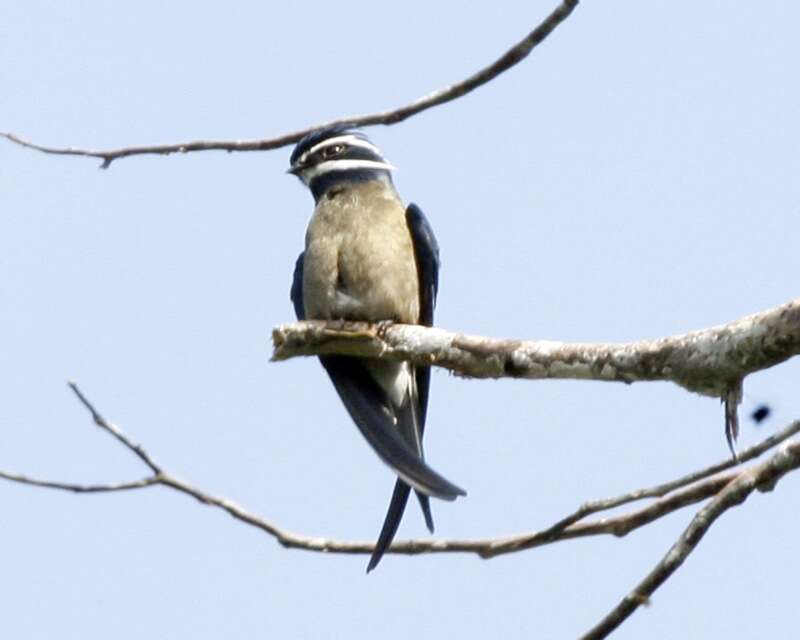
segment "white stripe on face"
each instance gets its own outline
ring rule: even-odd
[[[380,150],[373,144],[355,135],[345,135],[327,139],[319,143],[304,153],[298,161],[300,163],[306,162],[307,158],[317,152],[321,149],[339,144],[345,144],[349,146],[359,147],[367,149],[379,156],[381,156]]]
[[[387,162],[383,162],[371,160],[347,159],[340,160],[329,160],[304,170],[302,173],[303,180],[308,184],[316,178],[324,174],[336,171],[341,171],[361,169],[381,169],[391,171],[397,168]]]

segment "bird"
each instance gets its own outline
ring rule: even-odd
[[[299,141],[290,156],[289,173],[295,175],[310,191],[316,204],[306,232],[305,248],[296,261],[290,295],[298,320],[313,319],[432,325],[439,280],[439,246],[423,210],[414,204],[404,205],[391,180],[394,167],[362,131],[347,123],[314,130]],[[397,533],[412,487],[416,493],[428,531],[435,530],[429,497],[451,501],[467,493],[426,464],[423,453],[422,440],[428,406],[431,367],[407,363],[336,355],[319,357],[349,415],[376,454],[397,476],[390,503],[366,571],[371,572],[378,564]]]

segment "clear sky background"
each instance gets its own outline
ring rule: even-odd
[[[783,303],[798,295],[800,207],[800,89],[797,80],[799,6],[791,2],[585,2],[531,58],[477,92],[400,124],[367,131],[396,166],[398,191],[427,211],[443,250],[438,325],[486,335],[589,341],[635,340],[703,328]],[[287,290],[313,201],[295,178],[284,174],[290,151],[128,158],[101,172],[95,160],[46,156],[3,143],[0,152],[0,468],[68,481],[107,482],[139,478],[147,470],[93,425],[64,384],[75,378],[94,402],[170,471],[298,533],[372,541],[381,525],[394,480],[356,431],[318,363],[312,359],[270,364],[270,329],[293,318]],[[386,557],[377,571],[365,577],[366,558],[284,550],[265,534],[166,489],[83,497],[0,482],[0,613],[3,637],[28,639],[281,637],[398,638],[572,638],[592,626],[660,559],[695,513],[686,509],[627,537],[572,541],[488,561],[469,556]],[[462,78],[492,60],[554,9],[554,0],[500,3],[369,3],[7,2],[0,4],[0,128],[46,144],[106,147],[212,138],[262,138],[341,116],[396,106]],[[468,381],[435,371],[426,440],[429,461],[470,494],[453,504],[434,503],[438,538],[497,536],[545,527],[581,503],[670,479],[726,457],[721,405],[664,383],[621,385],[582,382]],[[799,473],[722,517],[678,573],[614,636],[621,638],[750,638],[796,627]],[[741,445],[752,443],[800,416],[796,360],[746,380]],[[428,537],[416,505],[411,505],[398,537]],[[746,416],[761,401],[773,406],[771,419],[757,428]]]

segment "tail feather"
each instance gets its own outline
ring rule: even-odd
[[[417,491],[416,492],[425,521],[426,527],[431,534],[434,533],[434,524],[430,504],[430,497],[421,492]]]
[[[396,482],[384,523],[365,572],[369,573],[377,566],[394,538],[396,534],[410,494],[410,486],[398,478]]]
[[[376,567],[390,545],[396,534],[410,494],[410,486],[401,479],[397,479],[395,486],[379,537],[367,568],[367,574]],[[398,430],[403,439],[416,453],[420,460],[423,460],[422,441],[421,443],[422,430],[415,386],[412,382],[412,386],[401,407],[396,411],[397,425]],[[432,533],[434,528],[429,496],[418,490],[414,490],[421,506],[427,529]]]
[[[396,474],[409,484],[425,493],[444,500],[454,500],[459,496],[466,495],[465,491],[442,476],[423,462],[414,446],[410,445],[403,434],[404,425],[409,423],[412,403],[407,401],[400,407],[395,407],[371,373],[358,358],[339,356],[321,356],[320,359],[348,411],[364,437],[383,461],[391,467]]]

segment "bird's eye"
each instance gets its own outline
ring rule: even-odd
[[[341,154],[345,149],[345,145],[337,144],[324,149],[324,155],[326,158],[335,156]]]

